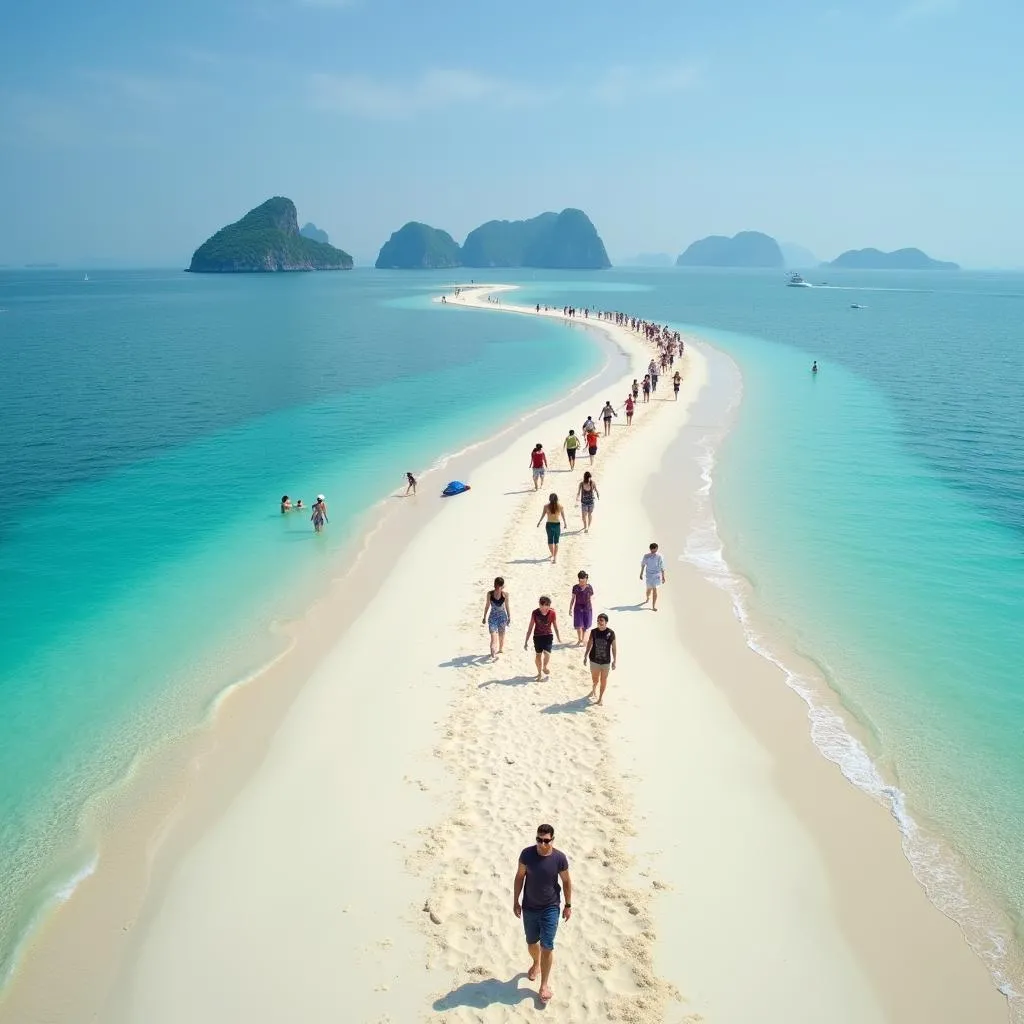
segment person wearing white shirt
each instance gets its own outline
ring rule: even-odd
[[[658,587],[664,584],[666,580],[663,557],[659,554],[657,543],[650,543],[649,552],[642,557],[640,573],[640,579],[645,580],[646,592],[643,604],[650,600],[652,605],[652,610],[657,612],[657,605]]]

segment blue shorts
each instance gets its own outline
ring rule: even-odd
[[[552,950],[559,921],[560,913],[560,907],[556,905],[539,910],[522,909],[522,919],[527,943],[531,945],[539,942],[543,949]]]

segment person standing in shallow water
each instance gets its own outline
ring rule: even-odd
[[[323,527],[328,521],[328,513],[327,504],[323,495],[319,494],[312,508],[311,520],[316,533],[322,532]]]
[[[573,625],[577,635],[577,646],[584,646],[586,635],[592,624],[592,601],[594,592],[586,572],[582,570],[578,573],[578,583],[572,587],[569,612],[573,617]]]
[[[493,587],[485,596],[483,624],[487,626],[490,636],[490,652],[493,660],[503,652],[503,648],[506,630],[511,624],[510,598],[504,587],[505,581],[501,576],[495,578]]]
[[[597,697],[596,705],[602,705],[607,684],[609,671],[616,669],[617,659],[617,643],[614,631],[608,628],[608,616],[603,613],[598,615],[596,628],[591,630],[584,654],[584,665],[589,660],[592,678],[592,689],[589,695],[590,699]]]
[[[415,495],[417,488],[417,481],[411,472],[407,472],[406,475],[407,480],[406,497],[411,493]]]
[[[553,948],[560,917],[567,923],[572,915],[572,886],[567,856],[553,846],[554,830],[550,824],[541,824],[537,829],[535,846],[528,847],[521,852],[514,880],[513,913],[523,921],[525,936],[532,962],[526,976],[533,982],[540,975],[539,998],[543,1004],[549,1002],[553,994],[549,983],[553,960]],[[565,896],[564,908],[560,903],[563,888]]]
[[[663,557],[659,554],[659,547],[657,543],[650,543],[649,552],[642,557],[640,577],[646,583],[646,592],[643,604],[650,600],[652,604],[652,610],[657,612],[657,605],[658,587],[664,584],[666,580]]]
[[[538,528],[545,521],[546,536],[552,563],[556,563],[561,530],[564,525],[567,530],[567,523],[563,506],[559,502],[557,494],[551,493],[538,521]]]
[[[551,606],[551,599],[544,594],[539,599],[537,608],[532,612],[524,644],[524,650],[528,647],[532,633],[533,638],[537,672],[536,681],[540,681],[549,674],[549,662],[553,644],[553,636],[561,643],[560,635],[557,623],[557,614]]]

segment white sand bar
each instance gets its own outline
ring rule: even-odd
[[[707,668],[687,651],[673,609],[681,536],[657,538],[640,495],[685,421],[707,369],[698,347],[688,345],[683,392],[675,403],[667,377],[627,430],[620,406],[630,380],[642,374],[652,352],[634,333],[589,321],[628,351],[634,368],[608,395],[621,414],[592,467],[601,492],[591,533],[583,535],[573,497],[587,457],[569,474],[559,446],[566,433],[601,407],[592,401],[523,434],[473,475],[471,492],[451,500],[424,526],[398,565],[376,550],[385,584],[354,621],[337,623],[337,644],[291,705],[262,762],[225,813],[191,844],[136,927],[136,946],[103,1020],[119,1024],[246,1024],[528,1020],[540,1013],[510,890],[517,858],[541,821],[552,821],[574,877],[574,917],[559,929],[548,1018],[555,1021],[718,1022],[734,1024],[852,1024],[1005,1021],[1005,1004],[953,925],[927,904],[897,852],[865,855],[864,888],[897,889],[900,920],[878,922],[896,951],[927,937],[928,964],[912,950],[885,976],[838,911],[834,875],[813,830],[790,808],[768,752],[745,726]],[[535,683],[532,652],[522,650],[528,616],[541,592],[553,597],[565,644],[575,641],[567,611],[570,588],[581,566],[591,574],[596,611],[609,610],[621,647],[604,708],[590,707],[581,651],[555,647],[550,680]],[[514,617],[504,656],[491,664],[481,614],[485,591],[496,574],[506,577]],[[669,575],[659,613],[633,609],[643,597],[638,561],[652,538],[661,541]],[[548,563],[543,530],[536,527],[543,499],[553,489],[569,507],[558,565]],[[532,490],[527,456],[539,439],[553,467],[540,495]],[[723,607],[721,642],[744,652],[742,635]],[[832,766],[821,760],[820,772],[862,802]],[[487,306],[482,290],[466,289],[457,302]],[[778,701],[797,700],[779,683]]]

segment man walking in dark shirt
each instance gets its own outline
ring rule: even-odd
[[[562,886],[565,891],[565,903],[561,910],[561,918],[567,922],[571,916],[571,894],[572,888],[567,857],[553,846],[554,829],[551,825],[543,824],[537,827],[535,846],[527,847],[520,855],[514,882],[514,895],[513,908],[516,917],[521,917],[532,962],[528,975],[529,980],[535,980],[539,970],[541,982],[538,997],[546,1004],[553,994],[548,984],[552,965],[555,934],[558,926]]]

